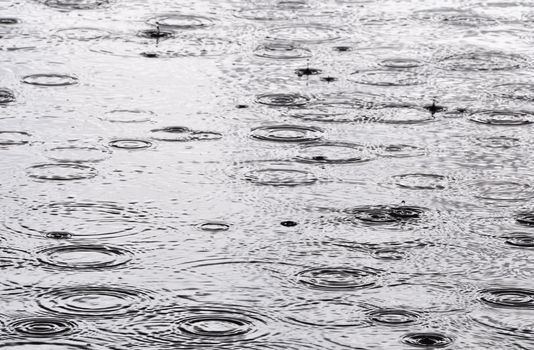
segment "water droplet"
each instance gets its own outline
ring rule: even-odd
[[[39,86],[65,86],[74,85],[78,83],[78,78],[74,76],[67,75],[61,74],[36,74],[23,77],[22,82],[27,84]]]

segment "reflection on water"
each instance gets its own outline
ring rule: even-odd
[[[530,1],[430,0],[191,0],[176,2],[165,0],[0,0],[0,194],[2,198],[0,230],[0,349],[83,350],[142,348],[159,349],[406,349],[534,349],[534,223],[533,154],[534,94],[533,5]]]

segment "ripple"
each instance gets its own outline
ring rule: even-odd
[[[110,4],[110,0],[45,0],[44,3],[47,6],[58,9],[63,10],[91,10],[100,8],[106,6]]]
[[[102,29],[90,27],[72,27],[70,28],[66,28],[56,31],[55,35],[63,39],[79,41],[89,41],[106,38],[110,36],[110,33],[107,31]]]
[[[213,19],[206,17],[196,15],[192,15],[177,13],[168,13],[166,14],[162,14],[147,20],[147,23],[151,25],[159,25],[162,29],[173,30],[185,30],[205,28],[213,25],[214,23]]]
[[[404,144],[392,144],[390,145],[385,145],[380,147],[380,155],[386,157],[402,158],[407,157],[415,157],[425,155],[426,151],[422,148],[416,146]]]
[[[0,19],[0,25],[13,25],[21,23],[20,19],[12,17],[3,17],[1,18]]]
[[[70,316],[85,317],[96,317],[121,316],[141,311],[149,300],[150,296],[145,292],[138,290],[99,286],[81,286],[77,287],[72,287],[53,289],[42,294],[37,297],[37,302],[41,308],[52,313]]]
[[[481,111],[473,113],[469,116],[469,120],[478,123],[491,125],[504,126],[514,126],[530,124],[534,123],[534,115],[529,113],[522,112],[506,111]]]
[[[491,17],[487,17],[475,14],[468,11],[460,10],[452,8],[432,8],[434,9],[420,10],[415,12],[416,18],[422,20],[427,20],[444,24],[471,27],[479,27],[483,26],[496,25],[497,21]]]
[[[265,141],[297,143],[300,142],[309,142],[318,140],[322,138],[323,130],[318,127],[290,125],[276,125],[272,126],[257,127],[252,129],[251,137],[256,139]]]
[[[90,350],[95,348],[94,346],[90,346],[86,343],[77,343],[68,341],[43,341],[29,340],[27,341],[14,341],[5,343],[0,343],[0,349],[11,350],[23,350],[27,349],[40,350]]]
[[[22,78],[22,82],[27,84],[39,86],[66,86],[78,84],[78,78],[74,76],[67,75],[61,74],[36,74],[32,75],[27,75]]]
[[[505,149],[520,146],[521,140],[517,138],[505,136],[490,136],[488,137],[480,137],[476,138],[478,144],[484,147],[491,148],[501,148]]]
[[[534,309],[534,290],[519,288],[493,288],[480,291],[480,300],[485,303],[491,306],[498,307],[520,309]]]
[[[352,72],[349,80],[359,84],[379,86],[410,86],[423,84],[424,82],[420,74],[409,71],[392,70],[382,70],[360,71]]]
[[[98,173],[96,169],[89,166],[79,164],[63,163],[58,163],[56,164],[40,164],[32,166],[27,169],[28,176],[34,179],[52,181],[67,181],[88,179],[96,177]]]
[[[102,245],[72,245],[70,246],[63,246],[47,248],[38,252],[38,260],[42,263],[58,268],[65,269],[106,269],[124,265],[132,260],[132,253],[127,250],[117,247]]]
[[[290,305],[284,309],[285,318],[290,322],[298,325],[311,326],[315,326],[325,328],[354,327],[359,327],[368,326],[369,322],[367,318],[367,314],[371,308],[369,305],[340,300],[330,300],[311,300],[304,302]]]
[[[500,237],[505,240],[505,243],[514,247],[523,248],[534,248],[534,234],[530,233],[522,232],[516,232],[508,234]]]
[[[448,183],[447,178],[444,176],[436,174],[422,173],[413,173],[409,174],[404,174],[393,176],[398,187],[416,190],[441,190],[446,188]]]
[[[17,131],[0,131],[0,146],[1,146],[24,145],[29,143],[29,137],[31,137],[31,134],[27,133],[28,132]]]
[[[373,159],[374,155],[366,148],[362,145],[338,142],[324,142],[307,145],[303,145],[299,150],[295,160],[306,163],[342,164],[367,162]]]
[[[216,132],[204,131],[200,131],[192,130],[186,127],[176,126],[171,126],[173,127],[168,127],[150,130],[153,134],[152,138],[159,141],[174,142],[204,141],[214,140],[218,140],[222,138],[222,134]]]
[[[422,219],[427,211],[427,208],[412,206],[380,205],[373,205],[369,206],[365,206],[357,207],[345,210],[346,213],[350,215],[350,219],[353,221],[371,225],[376,225],[398,223],[398,224],[414,222]]]
[[[7,325],[7,328],[11,331],[27,337],[47,337],[45,338],[69,335],[78,331],[78,326],[75,322],[68,320],[57,318],[24,318],[12,322]]]
[[[411,325],[419,323],[422,316],[418,313],[406,310],[398,309],[379,309],[369,313],[368,316],[370,320],[378,324],[390,326],[400,326]]]
[[[15,97],[14,93],[10,90],[6,88],[0,88],[0,105],[10,103],[15,101]]]
[[[472,52],[458,53],[438,59],[438,66],[443,69],[454,71],[490,71],[511,70],[520,68],[526,65],[527,61],[524,57],[517,55],[513,55],[500,52],[490,51],[489,52],[482,51],[478,52]]]
[[[266,168],[264,169],[251,170],[244,175],[245,180],[261,185],[280,186],[288,186],[311,185],[318,181],[317,177],[313,173],[303,170],[288,168]]]
[[[268,38],[277,41],[287,41],[292,42],[313,44],[333,41],[339,39],[343,33],[342,29],[319,24],[292,24],[294,25],[274,28],[269,31]]]
[[[379,66],[380,65],[387,68],[394,69],[407,69],[416,68],[424,66],[423,62],[419,60],[410,58],[388,58],[379,62]]]
[[[125,123],[139,123],[151,121],[152,117],[155,116],[153,112],[134,109],[130,110],[124,109],[118,110],[113,110],[106,113],[102,119],[110,122]]]
[[[501,84],[494,86],[494,93],[501,97],[525,101],[534,101],[534,84],[528,83],[508,83],[506,84]]]
[[[226,223],[222,222],[208,222],[201,224],[198,226],[200,230],[211,232],[216,232],[227,231],[230,229],[230,225]]]
[[[275,94],[264,94],[256,96],[256,102],[262,104],[272,106],[290,107],[297,106],[302,106],[308,103],[310,99],[307,97],[297,94],[290,94],[279,93]]]
[[[534,191],[529,184],[522,183],[511,181],[496,181],[482,180],[480,181],[476,181],[470,184],[470,186],[474,191],[477,198],[496,201],[511,201],[528,200],[534,196]]]
[[[349,268],[336,267],[332,268],[315,268],[306,270],[299,272],[296,276],[298,282],[310,288],[324,290],[351,290],[374,287],[376,285],[378,277],[378,271],[368,268],[359,269]]]
[[[57,161],[61,163],[72,163],[95,162],[99,162],[104,160],[110,157],[110,151],[104,147],[88,146],[59,146],[55,147],[49,148],[46,152],[47,157],[53,160]]]
[[[137,234],[148,230],[147,219],[150,214],[130,207],[126,207],[114,202],[107,202],[103,201],[97,202],[82,201],[78,202],[53,202],[49,204],[30,207],[24,211],[15,214],[6,219],[5,226],[13,232],[35,236],[62,239],[73,237],[78,238],[95,238],[102,239]]]
[[[442,348],[446,347],[450,345],[454,342],[453,338],[444,334],[439,333],[427,332],[421,333],[409,333],[403,336],[401,341],[405,344],[416,347],[429,348]]]
[[[16,268],[20,268],[25,266],[29,264],[34,264],[35,261],[30,253],[22,250],[4,247],[0,247],[0,268],[4,269],[10,267]]]
[[[310,50],[296,45],[292,43],[284,42],[274,42],[270,43],[266,43],[259,46],[254,50],[254,55],[260,57],[272,59],[297,59],[310,58],[312,54]]]
[[[152,147],[152,143],[146,140],[138,139],[117,139],[117,140],[110,141],[109,146],[114,148],[130,150],[139,150],[146,149]]]

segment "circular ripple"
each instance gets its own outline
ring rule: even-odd
[[[26,318],[14,321],[7,325],[7,328],[13,332],[20,334],[27,337],[47,337],[63,336],[75,333],[78,327],[76,323],[72,321],[56,318]]]
[[[469,116],[469,120],[478,123],[490,125],[505,126],[514,126],[530,124],[534,123],[534,115],[529,113],[522,112],[504,111],[482,111],[473,113]]]
[[[528,83],[509,83],[507,84],[502,84],[494,86],[494,92],[499,96],[507,98],[521,100],[526,101],[530,101],[530,102],[534,101],[534,84]]]
[[[220,222],[207,222],[200,225],[199,226],[200,229],[204,231],[213,232],[227,231],[230,229],[230,225],[226,223]]]
[[[286,125],[276,125],[274,126],[268,126],[253,128],[252,130],[251,137],[260,140],[278,142],[309,142],[321,139],[323,132],[320,128],[308,126]]]
[[[492,289],[486,289],[481,291],[480,300],[485,303],[491,306],[508,308],[527,309],[534,309],[534,290],[518,288],[494,288]]]
[[[378,277],[378,272],[375,270],[367,268],[362,269],[344,268],[314,268],[299,272],[296,276],[298,282],[310,288],[325,290],[350,290],[374,287]]]
[[[446,188],[447,184],[447,178],[444,176],[436,174],[416,173],[410,174],[404,174],[393,176],[393,178],[398,186],[404,188],[418,190],[441,190]]]
[[[500,237],[504,239],[506,244],[516,247],[521,248],[534,248],[534,234],[530,233],[522,232],[515,232]]]
[[[109,146],[114,148],[130,150],[137,150],[146,149],[152,147],[152,143],[148,141],[139,139],[117,139],[117,140],[110,141]]]
[[[303,43],[322,43],[339,39],[342,33],[341,29],[320,24],[296,24],[289,26],[285,26],[271,29],[267,38],[278,41],[285,41]]]
[[[89,27],[74,27],[57,30],[56,34],[57,36],[63,39],[81,41],[88,41],[110,37],[110,33],[102,29],[95,28]]]
[[[254,170],[247,172],[244,176],[245,180],[261,185],[280,186],[287,186],[310,185],[318,181],[314,174],[307,171],[288,168],[267,168],[265,169]]]
[[[96,177],[98,173],[96,169],[91,167],[79,164],[61,163],[55,164],[41,164],[29,167],[27,171],[29,177],[39,180],[58,181],[66,181],[88,179]]]
[[[218,140],[222,138],[222,134],[216,132],[204,131],[198,131],[192,130],[186,127],[176,126],[168,127],[150,130],[153,134],[152,138],[159,141],[174,142],[202,141],[214,140]]]
[[[24,144],[29,144],[29,137],[31,137],[31,134],[27,133],[28,132],[17,131],[0,131],[0,146],[25,145]]]
[[[116,247],[101,245],[73,245],[71,246],[61,246],[44,249],[38,252],[38,260],[43,263],[47,264],[54,267],[65,269],[103,269],[115,267],[128,263],[132,258],[132,254],[127,250]]]
[[[521,224],[529,226],[534,226],[534,212],[522,212],[516,215],[516,221]]]
[[[89,347],[87,343],[78,343],[62,341],[63,342],[55,341],[31,341],[24,341],[10,342],[0,343],[0,349],[11,350],[24,350],[28,349],[37,350],[90,350],[96,348],[93,346]]]
[[[416,68],[420,67],[424,65],[424,63],[416,59],[404,58],[389,58],[387,59],[381,60],[379,64],[384,67],[394,69],[407,69]]]
[[[311,57],[311,51],[305,48],[297,46],[291,43],[279,42],[274,42],[272,43],[266,43],[259,46],[254,50],[254,55],[260,57],[272,59],[298,59],[307,58]]]
[[[151,120],[155,113],[149,111],[137,110],[126,110],[120,109],[122,110],[113,110],[106,113],[102,119],[112,122],[123,123],[138,123],[147,122]]]
[[[511,181],[476,181],[470,185],[475,192],[475,197],[486,200],[503,201],[527,200],[534,196],[534,191],[529,184],[525,184]]]
[[[15,101],[15,97],[14,93],[10,90],[5,88],[0,88],[0,104],[5,104],[10,103]]]
[[[272,106],[292,107],[295,106],[302,106],[308,103],[310,99],[307,97],[297,94],[286,94],[281,93],[277,94],[264,94],[256,96],[256,102],[262,104]]]
[[[50,7],[63,10],[88,10],[97,9],[109,5],[110,1],[108,0],[47,0],[43,3]]]
[[[137,312],[143,309],[146,302],[151,298],[143,291],[110,287],[81,286],[79,287],[72,287],[53,289],[42,294],[37,297],[37,301],[40,307],[50,312],[69,316],[84,317],[96,317],[119,316]]]
[[[417,323],[420,321],[421,315],[415,312],[399,309],[380,309],[369,313],[368,317],[374,322],[379,324],[391,326],[397,326],[412,325]]]
[[[122,206],[114,202],[55,202],[45,205],[33,206],[6,219],[5,226],[13,232],[23,234],[54,239],[83,238],[95,238],[102,239],[137,234],[148,230],[147,218],[151,215],[147,212]]]
[[[32,264],[34,261],[30,253],[22,250],[10,248],[0,248],[0,268],[6,269],[4,268],[12,267],[16,268],[23,267],[28,264]]]
[[[35,75],[30,75],[22,77],[22,82],[27,84],[41,86],[65,86],[74,85],[78,83],[78,78],[74,76],[59,74],[33,74]]]
[[[381,146],[380,150],[381,152],[381,156],[397,158],[412,157],[420,156],[425,155],[425,150],[419,147],[411,145],[401,144],[392,144],[390,145]]]
[[[438,59],[438,66],[443,69],[454,71],[488,71],[511,70],[520,68],[525,65],[527,61],[524,57],[517,55],[511,55],[499,52],[489,51],[491,52],[472,52],[455,54]]]
[[[72,163],[93,162],[97,162],[102,161],[110,157],[110,153],[108,149],[102,147],[86,146],[59,146],[48,149],[46,153],[47,157],[53,160],[57,161],[61,163]]]
[[[170,13],[164,14],[148,19],[147,23],[154,26],[159,25],[161,29],[174,30],[196,29],[208,27],[214,24],[213,20],[210,18],[201,16],[193,15],[189,15],[177,13]]]
[[[433,333],[430,332],[426,333],[409,333],[403,336],[401,341],[405,344],[416,347],[429,348],[443,348],[451,345],[455,340],[451,337],[443,334],[437,333]]]
[[[301,146],[295,159],[295,160],[307,163],[343,164],[365,162],[373,159],[373,154],[363,146],[355,144],[335,142],[325,142]]]
[[[476,138],[477,141],[481,146],[489,148],[501,148],[505,149],[520,146],[521,140],[517,138],[505,136],[491,136],[489,137],[480,137]]]
[[[422,218],[427,210],[426,208],[411,206],[403,206],[375,205],[373,206],[365,206],[357,207],[346,210],[346,213],[350,215],[350,220],[361,222],[367,224],[381,224],[406,223],[416,221]]]
[[[410,71],[388,70],[375,70],[371,71],[358,71],[351,74],[350,80],[359,84],[379,86],[410,86],[423,84],[424,82],[419,74]]]

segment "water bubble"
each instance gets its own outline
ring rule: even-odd
[[[140,290],[128,289],[116,287],[94,286],[78,286],[52,289],[42,294],[37,297],[37,302],[42,309],[57,314],[80,317],[114,317],[121,316],[141,311],[150,298],[149,294]]]
[[[111,268],[123,265],[132,260],[132,254],[127,250],[116,247],[104,245],[70,245],[68,246],[63,246],[47,248],[38,252],[38,260],[42,263],[58,268],[65,269],[75,269],[79,270],[88,269],[104,269]]]
[[[97,162],[102,161],[109,158],[110,154],[109,150],[103,147],[89,146],[59,146],[55,147],[49,148],[46,152],[47,157],[53,160],[57,161],[61,163],[72,163],[93,162]]]
[[[530,124],[534,123],[534,114],[524,112],[504,111],[481,111],[479,112],[474,112],[469,116],[469,120],[475,122],[483,124],[502,126],[514,126]]]
[[[291,168],[264,168],[266,169],[251,170],[244,175],[245,180],[261,185],[280,186],[288,186],[311,185],[317,182],[318,180],[313,173],[303,170]]]
[[[436,174],[420,173],[413,173],[409,174],[404,174],[393,176],[393,178],[398,186],[404,188],[418,190],[441,190],[446,188],[448,182],[446,177],[441,175]]]
[[[405,344],[416,347],[433,348],[443,348],[451,345],[455,340],[451,337],[440,333],[427,332],[423,333],[409,333],[403,336],[401,341]]]
[[[150,141],[139,139],[117,139],[117,140],[110,141],[109,146],[114,148],[130,150],[139,150],[146,149],[152,147],[152,143]]]
[[[61,74],[35,74],[33,75],[27,75],[22,78],[22,82],[27,84],[39,86],[65,86],[74,85],[78,83],[78,78],[74,76],[67,75]]]
[[[338,142],[323,142],[304,145],[298,149],[298,153],[295,160],[307,163],[342,164],[366,162],[372,160],[375,155],[362,145]]]
[[[361,206],[345,210],[346,213],[350,215],[350,219],[354,221],[372,225],[379,224],[406,223],[417,221],[423,217],[427,210],[427,209],[420,207],[399,205],[401,206],[393,205],[372,205],[368,206]]]
[[[271,126],[257,127],[252,129],[251,137],[260,140],[278,142],[292,142],[296,143],[301,142],[309,142],[321,139],[323,132],[320,128],[308,126],[286,125],[275,125]]]
[[[254,55],[260,57],[272,59],[298,59],[307,58],[311,57],[311,52],[309,49],[298,46],[292,43],[282,42],[273,42],[271,43],[266,43],[259,46],[254,50]]]
[[[357,269],[351,268],[336,267],[332,268],[313,268],[299,272],[296,276],[298,282],[308,287],[323,290],[351,290],[374,287],[377,282],[378,271],[368,268]]]
[[[32,166],[27,169],[28,176],[34,179],[50,181],[67,181],[88,179],[96,177],[98,173],[96,169],[85,165],[69,163],[58,163],[54,164],[40,164]]]
[[[213,232],[227,231],[230,229],[230,225],[226,223],[220,222],[207,222],[200,225],[199,226],[200,229],[204,231]]]
[[[423,84],[425,82],[420,75],[416,73],[408,71],[401,71],[391,69],[393,70],[380,70],[362,71],[358,71],[351,73],[350,80],[359,84],[379,86],[410,86]]]
[[[58,9],[63,10],[88,10],[97,9],[106,6],[110,4],[110,0],[45,0],[44,3],[47,6]]]
[[[272,106],[291,107],[298,106],[302,106],[308,103],[310,99],[307,97],[297,94],[290,94],[279,93],[275,94],[264,94],[256,96],[256,102],[262,104]]]
[[[0,88],[0,105],[10,103],[15,101],[15,97],[14,93],[10,90],[6,88]]]
[[[493,288],[480,291],[480,300],[485,303],[491,306],[508,308],[527,309],[534,309],[534,290],[519,288]]]
[[[31,137],[31,134],[21,131],[0,131],[0,146],[1,146],[24,145],[29,143],[29,137]]]
[[[10,323],[6,326],[9,330],[27,337],[47,337],[45,338],[69,335],[74,333],[79,329],[76,323],[72,321],[58,318],[40,318],[26,318],[17,320]]]
[[[368,317],[374,322],[382,325],[393,326],[399,326],[412,325],[417,323],[421,320],[421,315],[415,312],[399,309],[379,309],[369,313]]]
[[[163,29],[172,30],[183,30],[196,29],[208,27],[214,24],[213,20],[211,18],[195,15],[190,15],[178,13],[170,13],[166,14],[162,14],[155,17],[149,19],[147,23],[154,26],[159,26]]]
[[[106,38],[110,36],[109,32],[102,29],[89,27],[72,27],[70,28],[66,28],[58,30],[55,34],[59,37],[63,39],[81,41],[88,41]]]
[[[343,32],[340,28],[331,27],[321,24],[315,24],[311,23],[309,24],[294,24],[290,26],[285,26],[274,28],[269,31],[268,38],[275,41],[285,41],[301,43],[316,44],[339,39]]]
[[[516,247],[523,248],[534,248],[534,234],[530,233],[522,232],[516,232],[508,234],[501,236],[505,241],[506,244]]]
[[[152,138],[159,141],[174,142],[204,141],[205,140],[217,140],[222,138],[222,134],[216,132],[204,131],[198,131],[192,130],[186,127],[176,126],[171,126],[173,127],[168,127],[150,130],[154,135]]]
[[[102,119],[107,121],[121,123],[139,123],[151,121],[152,117],[155,116],[153,112],[134,109],[130,110],[124,109],[117,110],[113,110],[106,113]]]
[[[492,51],[487,52],[483,51],[478,52],[467,52],[454,54],[438,59],[438,66],[443,69],[454,71],[488,71],[511,70],[523,67],[527,62],[525,58],[521,56],[508,54],[500,52]]]

